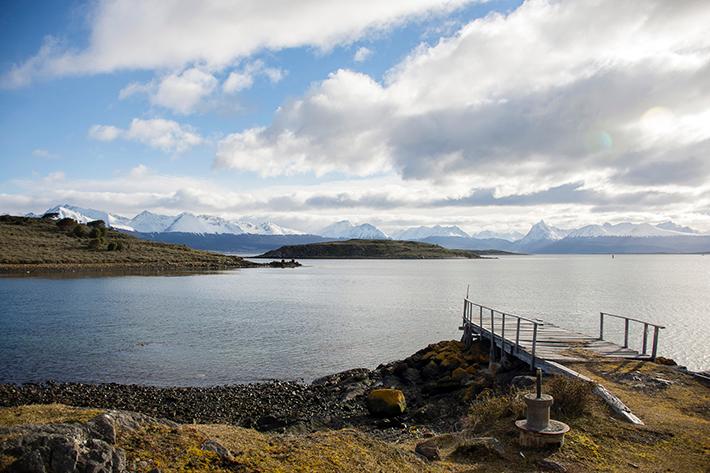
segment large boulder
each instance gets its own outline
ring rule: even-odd
[[[382,389],[375,389],[370,392],[367,399],[367,406],[369,411],[373,416],[382,417],[393,417],[404,413],[406,406],[406,400],[403,392],[397,389],[390,389],[384,388]]]

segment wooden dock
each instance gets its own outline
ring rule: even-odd
[[[657,354],[659,331],[665,327],[642,320],[601,312],[599,317],[599,337],[594,337],[563,328],[539,319],[533,319],[512,314],[475,303],[465,297],[463,313],[463,323],[460,328],[463,332],[462,342],[469,343],[475,338],[491,340],[491,359],[495,360],[496,351],[503,357],[512,356],[530,364],[531,368],[549,362],[561,363],[570,362],[587,362],[607,358],[620,358],[654,360]],[[604,321],[609,318],[616,318],[624,320],[624,344],[621,345],[604,340]],[[642,346],[635,350],[629,347],[630,323],[642,324],[643,328]],[[649,354],[649,329],[653,330]]]

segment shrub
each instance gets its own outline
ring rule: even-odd
[[[116,251],[123,251],[124,249],[124,244],[121,242],[119,241],[115,243],[116,247],[115,246]]]
[[[554,400],[553,409],[557,413],[569,418],[579,417],[583,414],[590,403],[592,398],[594,386],[593,384],[579,379],[563,376],[553,376],[546,384],[547,393],[553,396]]]
[[[102,227],[92,227],[91,232],[90,230],[89,236],[92,238],[104,238],[106,235],[106,228]]]
[[[74,227],[71,233],[76,237],[80,238],[85,237],[87,233],[86,228],[82,225],[79,224]]]
[[[505,420],[507,426],[510,418],[516,419],[522,418],[525,412],[525,404],[519,391],[514,389],[506,393],[497,393],[489,389],[484,389],[478,396],[469,409],[468,421],[473,429],[480,431],[493,426],[498,422]]]
[[[95,220],[87,223],[88,226],[94,228],[106,228],[105,222],[102,220]]]
[[[91,249],[96,250],[100,250],[103,245],[103,239],[99,238],[92,238],[88,243],[88,247]]]
[[[75,220],[70,218],[62,218],[56,222],[57,227],[58,227],[63,230],[69,230],[79,223]]]
[[[108,243],[107,250],[110,251],[116,251],[117,249],[117,243],[112,241]]]

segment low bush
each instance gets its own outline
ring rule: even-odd
[[[469,412],[468,421],[473,429],[479,432],[492,427],[503,419],[508,426],[510,419],[515,420],[523,417],[525,412],[525,404],[522,398],[521,392],[515,389],[504,393],[498,393],[486,388],[477,397],[471,405]]]
[[[553,396],[554,399],[553,410],[564,417],[573,418],[583,415],[590,404],[592,399],[594,386],[590,383],[574,378],[563,376],[555,376],[547,381],[546,386],[547,393]]]
[[[62,218],[56,222],[57,227],[63,230],[69,230],[71,229],[79,223],[75,220],[70,218]]]
[[[82,225],[79,224],[74,227],[71,233],[74,236],[80,238],[85,237],[87,234],[86,228]]]

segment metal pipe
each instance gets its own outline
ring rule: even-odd
[[[490,361],[491,363],[495,361],[495,341],[494,318],[494,313],[493,309],[490,310],[491,326],[491,332],[490,357]]]
[[[648,329],[648,325],[646,322],[644,325],[643,337],[642,352],[643,355],[646,355],[647,351],[647,343]]]
[[[505,313],[501,313],[502,317],[501,334],[501,353],[504,354],[505,352],[505,318],[506,314]]]

